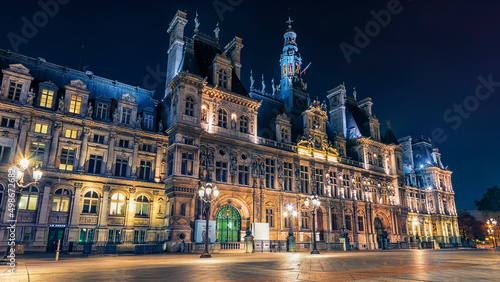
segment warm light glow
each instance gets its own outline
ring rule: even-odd
[[[202,105],[201,108],[202,110],[206,110],[207,109],[206,105]]]
[[[285,218],[286,217],[288,217],[288,212],[286,210],[284,213]]]
[[[235,120],[236,120],[236,116],[237,117],[235,113],[234,112],[231,116],[232,119]]]
[[[35,170],[34,168],[33,175],[33,179],[36,181],[40,180],[43,174],[43,173],[40,169],[36,168]]]
[[[23,176],[23,172],[16,166],[14,166],[9,168],[9,175],[13,175],[15,180],[16,181],[17,181],[21,180]]]
[[[22,170],[26,170],[29,166],[30,163],[28,159],[24,158],[20,161],[20,163],[19,164]]]
[[[293,218],[294,217],[297,217],[298,213],[295,209],[292,213]]]

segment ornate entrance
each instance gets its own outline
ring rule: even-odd
[[[384,245],[383,246],[384,241],[387,237],[386,231],[385,233],[381,220],[379,218],[375,218],[374,222],[374,226],[376,238],[378,245],[378,247],[379,249],[383,249]]]
[[[217,214],[217,242],[240,242],[241,218],[239,212],[232,205],[226,205],[221,208]]]

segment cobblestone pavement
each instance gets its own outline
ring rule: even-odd
[[[163,254],[131,256],[80,257],[63,255],[57,263],[50,254],[19,256],[15,274],[8,273],[9,266],[0,266],[0,281],[351,281],[355,280],[362,281],[500,281],[500,250],[402,250],[380,251],[324,252],[316,256],[306,253],[266,253],[244,254],[214,254],[212,258],[202,259],[196,254]]]

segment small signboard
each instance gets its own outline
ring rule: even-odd
[[[195,223],[195,242],[200,243],[204,243],[205,238],[206,226],[206,220],[196,220]],[[209,232],[208,230],[209,243],[214,242],[215,242],[216,234],[216,221],[209,221]]]

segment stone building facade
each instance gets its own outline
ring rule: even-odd
[[[153,100],[153,92],[49,63],[41,58],[36,59],[0,50],[2,77],[0,100],[2,174],[23,155],[31,158],[44,172],[42,182],[22,190],[17,234],[28,250],[53,250],[56,238],[61,238],[64,246],[89,241],[138,244],[145,243],[166,243],[169,251],[178,251],[181,242],[195,242],[195,221],[206,218],[196,190],[208,179],[216,183],[221,191],[208,216],[216,222],[216,240],[220,242],[240,242],[253,223],[268,223],[270,240],[285,240],[290,223],[299,243],[312,240],[312,214],[304,206],[305,199],[314,194],[319,195],[321,203],[316,216],[317,240],[338,243],[344,226],[354,248],[379,249],[386,238],[393,241],[434,240],[444,244],[457,242],[458,232],[450,171],[442,165],[438,151],[426,140],[412,141],[409,136],[398,140],[388,124],[382,136],[379,121],[372,112],[372,99],[366,98],[358,101],[356,92],[348,93],[343,84],[329,90],[324,102],[311,100],[302,76],[304,70],[297,43],[297,36],[289,22],[280,59],[280,82],[267,87],[262,77],[262,87],[257,87],[252,73],[249,88],[244,87],[241,78],[242,38],[234,37],[224,48],[220,47],[218,27],[214,37],[201,33],[196,19],[194,36],[186,37],[183,33],[188,22],[186,13],[178,11],[169,26],[170,46],[168,52],[167,85],[164,98],[160,101]],[[2,227],[7,227],[6,180],[0,180],[3,190],[0,203]],[[289,222],[283,215],[287,203],[298,209],[298,217]],[[7,234],[0,231],[0,242],[5,244]]]

